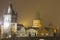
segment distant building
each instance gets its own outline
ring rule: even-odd
[[[17,31],[18,31],[23,27],[25,26],[22,24],[17,24]]]
[[[28,35],[26,29],[25,29],[23,24],[17,24],[17,35],[15,36],[20,37],[28,37]]]
[[[40,27],[41,29],[42,26],[40,16],[40,14],[38,10],[36,13],[36,16],[34,20],[33,19],[33,23],[32,27],[29,27],[31,28],[27,30],[30,35],[33,36],[37,36],[37,33]]]
[[[15,32],[17,31],[17,22],[16,24],[17,20],[17,15],[14,11],[12,7],[12,4],[9,4],[8,11],[3,15],[4,21],[3,26],[3,30],[4,34],[9,34],[7,35],[11,34],[12,31]]]
[[[39,29],[40,28],[33,27],[29,27],[30,28],[26,28],[28,29],[26,30],[28,35],[30,36],[28,37],[36,37],[37,36],[37,32]]]
[[[31,27],[42,27],[41,21],[40,18],[40,13],[37,11],[35,19],[33,21],[33,26]]]
[[[49,36],[53,36],[53,32],[47,28],[42,27],[40,16],[40,13],[37,11],[35,19],[33,21],[33,25],[31,27],[25,28],[23,24],[18,24],[17,21],[17,13],[15,12],[14,11],[11,3],[8,8],[8,12],[7,10],[6,14],[3,15],[4,21],[3,26],[2,24],[1,30],[0,30],[2,35],[5,37],[12,37],[10,36],[15,37],[38,37],[42,36],[40,37],[44,36],[42,37],[46,36],[44,37]],[[56,28],[55,27],[54,32],[56,32]],[[48,25],[51,26],[51,24]]]

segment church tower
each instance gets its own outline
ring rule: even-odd
[[[38,28],[42,26],[41,24],[40,15],[39,11],[37,11],[36,14],[35,19],[33,21],[33,26],[31,27],[38,27]]]
[[[8,33],[7,34],[11,33],[12,30],[16,32],[17,26],[17,15],[14,11],[12,7],[12,3],[11,5],[10,3],[7,11],[3,16],[4,19],[3,28],[4,33]]]
[[[17,22],[17,14],[13,9],[12,4],[10,4],[8,8],[8,13],[6,13],[11,15],[11,22],[13,23]]]

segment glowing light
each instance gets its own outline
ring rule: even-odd
[[[48,33],[45,34],[48,35]]]
[[[9,27],[9,23],[4,23],[4,29],[8,28]]]
[[[45,40],[43,39],[38,39],[41,40]]]
[[[42,25],[41,26],[41,21],[39,20],[33,20],[33,27],[41,27]]]
[[[9,35],[9,38],[11,38],[11,35]]]
[[[11,15],[4,15],[4,29],[5,29],[9,28],[11,21]]]
[[[17,23],[11,23],[12,32],[16,33],[17,31]]]
[[[45,33],[41,33],[42,37],[44,34]]]

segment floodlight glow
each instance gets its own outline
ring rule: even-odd
[[[9,27],[9,23],[4,23],[4,29],[7,29]]]
[[[45,33],[41,33],[42,37],[44,34]]]
[[[45,40],[43,39],[38,39],[41,40]]]
[[[8,29],[10,25],[11,21],[11,15],[4,15],[4,29]]]
[[[45,34],[48,35],[48,33]]]

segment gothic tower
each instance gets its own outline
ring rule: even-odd
[[[33,21],[33,26],[31,27],[41,27],[42,25],[41,26],[40,14],[38,10],[36,13],[35,19]]]
[[[7,34],[11,33],[12,30],[16,32],[17,26],[17,14],[15,13],[13,9],[12,4],[9,4],[9,6],[7,12],[3,15],[4,21],[3,25],[4,33],[8,33]]]

